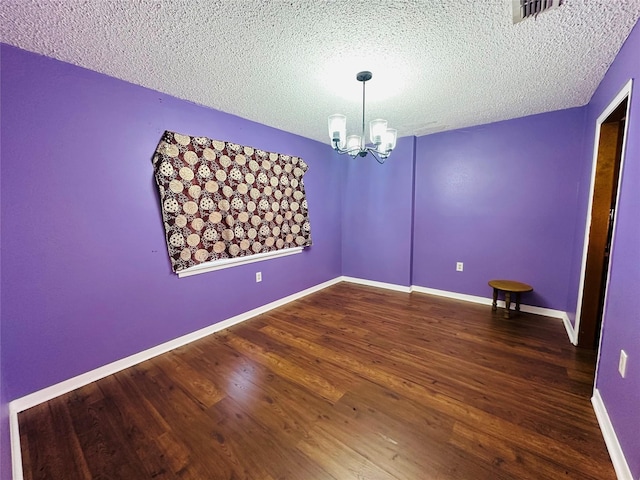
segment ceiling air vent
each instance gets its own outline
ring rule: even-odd
[[[540,13],[559,6],[563,3],[563,0],[512,0],[513,10],[513,24],[517,23],[529,17],[535,17]]]

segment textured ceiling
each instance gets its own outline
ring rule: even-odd
[[[326,119],[332,113],[347,114],[349,133],[358,133],[361,114],[361,85],[354,77],[359,70],[372,70],[374,79],[367,83],[367,120],[381,116],[399,131],[399,136],[426,134],[586,104],[640,15],[640,0],[566,0],[561,7],[512,25],[511,0],[337,0],[333,1],[197,0],[3,0],[0,5],[1,41],[71,63],[313,139],[328,142]]]

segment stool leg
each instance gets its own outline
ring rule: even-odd
[[[509,314],[511,301],[511,293],[509,292],[505,292],[505,309],[504,318],[509,318]]]
[[[515,310],[519,312],[520,310],[520,292],[519,292],[517,293],[516,294],[516,305]]]
[[[495,288],[493,288],[493,296],[492,311],[496,311],[497,309],[497,304],[498,290]]]

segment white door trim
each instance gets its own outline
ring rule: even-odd
[[[627,98],[627,105],[626,118],[624,130],[617,190],[616,205],[618,204],[625,157],[628,129],[628,125],[633,79],[630,79],[604,110],[596,121],[596,126],[592,158],[591,177],[583,247],[583,251],[577,303],[573,338],[572,343],[577,346],[578,341],[584,285],[590,229],[592,213],[592,205],[594,193],[595,180],[601,125],[622,102]],[[617,214],[617,208],[613,220],[613,235],[611,241],[613,247],[615,237]],[[606,306],[606,290],[608,286],[610,265],[609,263],[607,274],[607,282],[605,288],[605,298],[604,302]]]

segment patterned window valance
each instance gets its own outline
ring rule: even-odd
[[[303,178],[308,166],[298,157],[268,152],[227,142],[166,131],[158,145],[152,161],[159,190],[168,250],[173,270],[177,272],[202,263],[247,256],[255,254],[311,245],[310,227]]]

